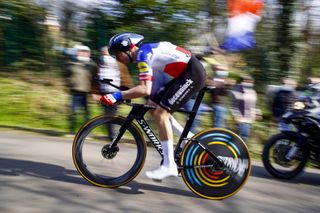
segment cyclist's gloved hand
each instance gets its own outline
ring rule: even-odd
[[[121,92],[115,92],[117,93],[108,94],[101,97],[100,100],[101,103],[107,105],[112,105],[116,103],[117,102],[122,100],[122,96]]]

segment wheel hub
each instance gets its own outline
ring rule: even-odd
[[[275,148],[272,155],[275,162],[280,165],[285,167],[289,167],[293,165],[292,161],[290,161],[285,157],[291,148],[291,146],[290,145],[282,144],[277,144]]]
[[[119,150],[119,147],[117,146],[110,147],[110,145],[106,145],[102,148],[101,152],[102,156],[107,159],[113,159],[117,154]]]

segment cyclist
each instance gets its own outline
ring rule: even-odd
[[[144,36],[132,33],[119,33],[111,38],[109,42],[109,51],[111,55],[115,56],[118,61],[128,65],[131,63],[136,63],[139,71],[139,85],[128,90],[105,95],[100,98],[102,104],[111,105],[123,99],[130,99],[147,96],[151,95],[152,85],[157,79],[153,79],[153,73],[158,72],[164,72],[171,76],[172,80],[168,82],[165,86],[150,97],[151,104],[156,105],[157,109],[150,111],[159,129],[159,136],[163,150],[163,162],[159,169],[152,171],[147,171],[146,176],[152,179],[161,180],[169,176],[178,176],[177,166],[174,159],[173,137],[173,133],[170,121],[171,113],[178,109],[192,97],[196,93],[205,86],[206,78],[206,72],[199,60],[188,51],[169,42],[142,43]]]

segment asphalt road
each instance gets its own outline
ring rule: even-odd
[[[86,182],[77,172],[73,164],[71,155],[72,139],[47,136],[40,134],[7,129],[0,129],[0,212],[21,212],[40,213],[75,212],[79,213],[104,212],[195,212],[203,213],[228,212],[236,213],[241,212],[300,212],[320,212],[320,170],[309,169],[292,181],[282,181],[272,178],[264,169],[259,161],[254,161],[251,176],[242,190],[235,195],[222,201],[215,201],[199,198],[190,191],[181,178],[169,178],[160,183],[147,179],[144,174],[146,170],[158,165],[160,159],[153,149],[149,149],[146,164],[141,173],[129,185],[114,189],[106,189],[93,186]]]

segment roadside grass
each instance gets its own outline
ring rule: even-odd
[[[46,130],[55,131],[59,136],[68,133],[68,113],[70,101],[70,96],[62,78],[53,74],[45,74],[29,72],[22,72],[11,74],[0,73],[0,126],[7,127],[41,130]],[[275,133],[276,129],[270,122],[258,121],[253,126],[251,131],[252,135],[248,145],[250,151],[254,159],[260,158],[263,143],[271,134]],[[212,127],[212,116],[209,112],[202,115],[199,130]],[[91,117],[99,115],[103,113],[101,105],[95,101],[91,100],[90,105]],[[227,125],[229,129],[236,131],[235,124],[230,115],[228,115]],[[119,114],[125,116],[129,113],[129,109],[127,106],[121,105],[119,108]],[[185,124],[185,116],[180,113],[173,114],[181,124]],[[151,127],[155,127],[149,115],[145,118],[150,121]],[[80,127],[83,122],[80,118],[77,126]],[[144,99],[138,99],[137,102],[143,103]],[[174,141],[178,141],[177,136]],[[156,128],[153,128],[157,134]]]
[[[31,72],[22,72],[15,75],[0,73],[0,126],[7,127],[15,127],[35,129],[47,129],[56,131],[64,134],[68,132],[69,126],[69,116],[70,96],[62,78],[46,74],[35,74]],[[103,113],[102,108],[99,102],[90,99],[89,105],[90,109],[90,117],[101,115]],[[80,110],[77,118],[77,122],[78,129],[84,122],[82,113]],[[128,106],[119,106],[119,113],[126,115],[128,112]],[[138,100],[141,102],[144,100]]]
[[[68,112],[69,96],[66,89],[63,85],[62,79],[58,79],[54,77],[40,76],[34,76],[33,73],[24,73],[21,75],[16,75],[20,77],[5,76],[1,75],[0,78],[0,125],[5,126],[12,126],[28,128],[43,129],[50,129],[63,132],[67,129],[68,123],[68,118],[67,116]]]

